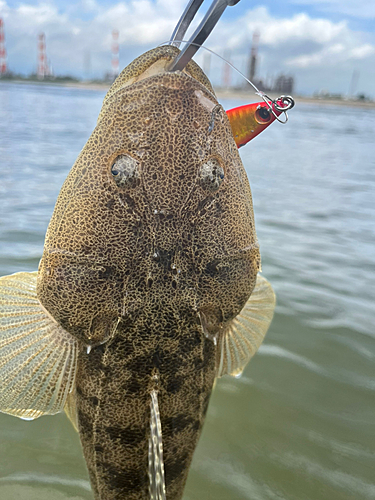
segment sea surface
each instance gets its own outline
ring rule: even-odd
[[[196,452],[183,500],[375,500],[375,118],[375,109],[297,104],[287,125],[274,124],[240,151],[252,188],[257,231],[261,247],[263,274],[272,283],[277,295],[276,315],[264,343],[239,379],[224,377],[219,381],[212,397],[203,434]],[[0,275],[36,270],[42,253],[45,232],[60,188],[68,172],[95,125],[105,92],[52,86],[0,83]],[[90,500],[92,496],[78,437],[64,414],[28,422],[0,413],[0,500]],[[244,103],[239,101],[223,101],[225,109]],[[257,99],[249,92],[249,102]]]

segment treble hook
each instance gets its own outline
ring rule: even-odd
[[[256,94],[260,96],[267,105],[268,109],[273,115],[279,123],[284,124],[288,123],[288,116],[287,112],[295,106],[295,102],[292,96],[285,96],[283,95],[276,99],[271,99],[268,95],[261,91],[260,91],[252,84],[256,90]],[[280,113],[285,113],[285,121],[281,120],[275,112],[276,109]]]

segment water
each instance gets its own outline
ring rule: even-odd
[[[297,104],[286,127],[276,124],[240,151],[251,183],[264,274],[274,286],[278,301],[275,317],[265,342],[240,379],[224,378],[219,381],[211,401],[204,431],[193,462],[183,500],[375,500],[375,341],[374,336],[375,270],[374,248],[375,238],[375,110]],[[36,270],[42,251],[45,231],[62,182],[94,127],[104,93],[99,91],[1,83],[0,88],[0,275]],[[27,422],[0,413],[0,500],[90,500],[92,496],[77,436],[64,414]],[[226,109],[243,103],[225,101]]]

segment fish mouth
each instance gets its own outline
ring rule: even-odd
[[[104,103],[120,91],[140,81],[160,74],[167,73],[172,62],[178,55],[181,51],[176,47],[168,45],[158,47],[147,52],[138,57],[123,70],[113,83],[104,99]],[[176,74],[184,74],[188,75],[196,80],[206,88],[211,94],[215,95],[210,82],[200,67],[194,61],[190,61],[183,70],[174,72]]]

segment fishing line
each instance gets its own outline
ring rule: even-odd
[[[267,105],[269,110],[277,120],[279,122],[283,124],[287,123],[288,119],[287,111],[293,108],[295,104],[295,102],[292,96],[287,96],[283,95],[276,99],[275,100],[262,91],[259,90],[254,83],[253,83],[238,69],[231,63],[223,57],[218,54],[212,50],[203,45],[195,43],[185,40],[174,40],[174,42],[185,43],[189,43],[204,49],[209,52],[221,59],[221,60],[227,64],[243,78],[254,88],[255,94],[260,96]],[[281,120],[274,110],[285,114],[285,121]],[[164,45],[170,42],[170,40],[159,45],[160,46]]]

